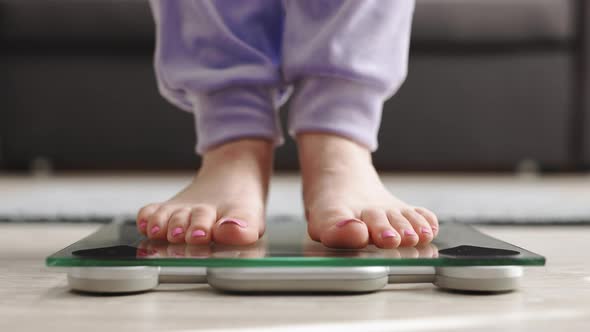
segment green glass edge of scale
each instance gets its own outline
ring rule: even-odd
[[[112,260],[48,257],[45,264],[49,267],[89,267],[98,266],[102,267],[115,266],[156,266],[179,267],[329,267],[380,266],[478,266],[507,265],[540,266],[545,264],[545,257],[482,259],[473,258],[465,259],[440,257],[436,258],[415,258],[403,259],[365,258],[361,259],[314,257],[278,257],[256,258],[213,258],[201,259],[187,258],[161,259],[155,258],[128,260],[122,259]]]
[[[455,236],[463,232],[463,236],[478,237],[484,236],[486,241],[491,240],[503,247],[518,250],[526,254],[525,256],[505,257],[460,257],[444,256],[425,258],[408,258],[364,257],[360,258],[346,257],[311,257],[291,256],[244,258],[223,257],[191,258],[176,257],[172,258],[139,258],[101,259],[97,258],[64,256],[64,252],[68,255],[82,242],[94,237],[105,237],[109,239],[108,231],[116,230],[126,225],[112,223],[89,236],[46,258],[46,266],[51,267],[84,267],[135,266],[193,267],[343,267],[366,266],[477,266],[508,265],[541,266],[545,264],[545,258],[536,254],[505,242],[474,231],[471,227],[461,226],[450,224],[441,224],[441,229],[449,227]],[[132,237],[123,242],[135,242],[135,229],[133,224],[130,229]],[[287,227],[300,227],[295,224]],[[302,230],[300,234],[305,234]]]

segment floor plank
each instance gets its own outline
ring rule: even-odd
[[[270,329],[288,331],[330,330],[349,331],[472,331],[552,331],[560,329],[571,331],[586,331],[590,323],[590,255],[587,248],[590,241],[590,226],[524,226],[512,227],[504,226],[480,227],[483,231],[546,256],[548,260],[547,267],[527,268],[524,285],[520,291],[499,295],[479,296],[439,291],[433,285],[421,284],[390,286],[379,292],[363,295],[292,295],[241,296],[218,293],[204,285],[172,287],[168,286],[148,293],[124,296],[91,296],[69,292],[64,274],[45,271],[43,267],[44,257],[92,232],[98,225],[76,224],[8,224],[0,224],[0,331],[187,331],[205,329],[220,329],[238,331]]]

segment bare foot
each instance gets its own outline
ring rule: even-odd
[[[311,133],[299,134],[297,140],[303,180],[303,195],[309,234],[311,238],[329,247],[342,248],[361,248],[372,242],[377,246],[383,248],[394,248],[400,246],[414,246],[431,242],[438,232],[438,220],[434,213],[424,208],[416,207],[406,203],[393,196],[384,186],[372,164],[371,156],[368,149],[349,140],[335,135]]]
[[[202,165],[192,183],[168,201],[146,205],[140,209],[137,218],[137,228],[151,239],[166,239],[170,242],[175,243],[205,244],[211,242],[234,245],[244,245],[256,242],[264,232],[265,207],[269,181],[272,172],[273,144],[269,141],[253,139],[244,139],[238,141],[230,142],[210,150],[204,154]]]

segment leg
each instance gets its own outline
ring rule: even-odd
[[[397,90],[406,76],[407,60],[413,1],[354,1],[312,1],[299,0],[285,2],[286,19],[283,49],[285,78],[295,86],[291,108],[289,133],[297,138],[303,178],[303,193],[310,237],[328,246],[358,248],[363,247],[371,241],[380,247],[412,246],[430,242],[436,234],[438,222],[435,215],[426,209],[415,207],[396,198],[386,190],[372,164],[370,153],[377,148],[377,136],[383,102]]]
[[[157,25],[157,42],[155,62],[159,88],[163,96],[179,107],[195,114],[197,133],[197,152],[203,155],[201,167],[191,184],[168,201],[146,205],[140,210],[137,217],[138,230],[153,239],[166,239],[171,242],[201,244],[213,241],[228,244],[247,244],[255,242],[264,231],[264,215],[269,178],[271,174],[274,145],[281,144],[282,136],[276,117],[276,108],[279,95],[280,72],[278,68],[282,27],[282,7],[280,2],[254,1],[203,1],[155,1],[151,3]]]

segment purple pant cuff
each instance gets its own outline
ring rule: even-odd
[[[386,92],[370,85],[348,80],[329,77],[311,77],[303,80],[296,85],[290,109],[289,134],[294,137],[299,133],[310,132],[324,132],[345,137],[365,146],[372,151],[376,151],[378,144],[377,139],[380,123],[383,103],[386,97]]]
[[[196,124],[197,142],[196,149],[197,153],[202,154],[211,148],[230,141],[246,138],[259,138],[271,140],[277,146],[283,144],[283,134],[278,120],[277,109],[280,95],[276,88],[264,87],[245,86],[225,89],[204,94],[195,95],[192,102],[195,107],[194,111]]]

